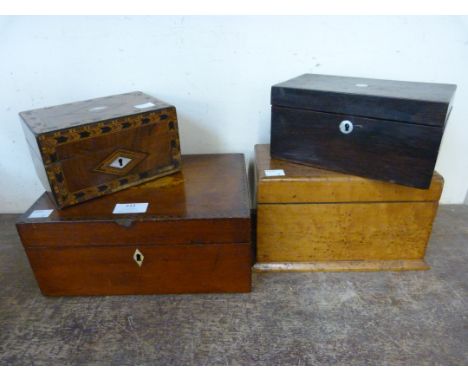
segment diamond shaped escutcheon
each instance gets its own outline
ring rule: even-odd
[[[136,262],[139,267],[141,267],[143,263],[144,259],[144,256],[139,249],[136,249],[133,256],[134,261]]]

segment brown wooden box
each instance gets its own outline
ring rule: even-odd
[[[252,262],[250,209],[244,157],[240,154],[222,154],[218,155],[188,155],[182,157],[183,171],[178,173],[62,210],[57,210],[49,196],[45,194],[17,221],[17,228],[40,288],[45,295],[94,295],[228,292],[249,292],[251,288],[251,270]],[[149,203],[145,213],[113,214],[116,204]],[[32,218],[44,210],[53,210],[48,218]]]
[[[180,171],[180,152],[176,108],[141,92],[123,94],[22,112],[20,117],[37,172],[44,186],[59,208],[79,203],[102,195],[107,194],[153,179]]]
[[[257,145],[255,151],[257,214],[257,262],[254,269],[260,271],[365,271],[388,270],[419,270],[428,269],[424,257],[443,186],[443,178],[435,172],[429,189],[425,190],[381,182],[270,158],[269,145]],[[268,170],[284,170],[284,176],[268,176]]]

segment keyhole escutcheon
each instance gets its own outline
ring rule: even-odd
[[[352,122],[348,120],[342,120],[339,126],[340,131],[344,134],[350,134],[353,130],[354,127]]]
[[[139,267],[141,267],[143,263],[144,259],[144,257],[142,253],[141,253],[139,249],[136,249],[133,256],[134,261],[136,262]]]

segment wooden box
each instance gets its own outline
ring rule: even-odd
[[[225,154],[221,155],[188,155],[182,157],[183,167],[182,172],[61,210],[57,210],[49,196],[45,194],[17,221],[17,228],[37,281],[43,294],[52,296],[67,295],[99,295],[226,292],[249,292],[251,288],[251,270],[252,262],[250,209],[244,157],[240,154]],[[140,203],[148,203],[146,211]]]
[[[271,129],[271,155],[276,158],[352,174],[368,178],[382,180],[424,189],[430,186],[444,130],[451,108],[456,85],[406,82],[358,78],[305,74],[296,78],[273,86],[271,93],[272,112]]]
[[[430,188],[425,190],[398,185],[325,170],[270,158],[268,145],[257,145],[255,152],[257,215],[257,262],[255,269],[261,271],[281,271],[285,270],[306,271],[365,271],[388,270],[419,270],[428,269],[424,256],[443,186],[443,178],[434,172]]]
[[[180,170],[180,153],[176,108],[141,92],[123,94],[22,112],[20,116],[37,172],[44,186],[50,193],[58,208],[73,205],[99,196],[117,191],[152,179],[173,173]]]

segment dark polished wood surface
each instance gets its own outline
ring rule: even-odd
[[[271,155],[276,158],[321,167],[328,169],[419,188],[428,188],[431,181],[443,133],[441,127],[408,124],[404,123],[371,119],[347,115],[316,112],[308,110],[272,106],[271,143]],[[341,121],[350,121],[355,126],[351,134],[343,134],[340,130]]]
[[[439,126],[444,125],[450,111],[456,85],[450,84],[426,83],[337,76],[310,74],[305,74],[278,84],[272,87],[271,98],[272,105],[301,108],[317,111],[346,114],[389,120]]]
[[[456,86],[449,84],[423,83],[309,74],[305,74],[272,87],[271,96],[272,109],[271,128],[271,153],[272,157],[379,180],[425,189],[430,185],[446,123],[450,113]]]

